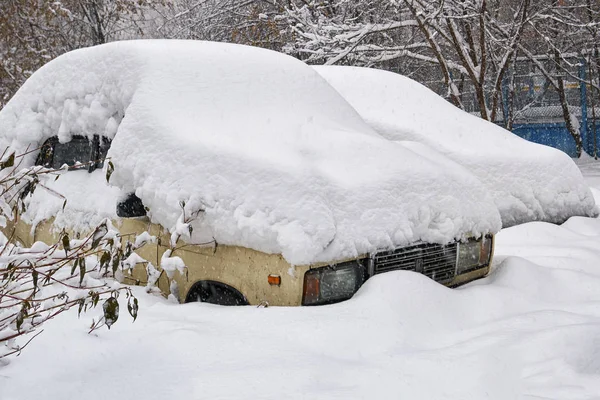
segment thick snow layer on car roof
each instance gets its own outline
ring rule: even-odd
[[[571,216],[593,216],[596,211],[593,197],[575,164],[566,154],[555,149],[526,141],[500,127],[458,109],[422,85],[404,76],[386,71],[365,68],[333,66],[317,66],[316,70],[354,107],[368,124],[384,137],[394,140],[414,140],[428,145],[464,166],[477,175],[492,194],[501,214],[503,225],[508,226],[534,220],[553,222],[562,222]]]
[[[498,231],[501,221],[490,195],[476,177],[457,164],[442,158],[438,162],[429,149],[416,151],[400,143],[392,143],[376,134],[358,115],[313,69],[298,60],[271,51],[236,45],[186,41],[139,41],[115,43],[71,52],[51,62],[34,74],[0,113],[0,138],[20,150],[41,144],[44,139],[57,134],[62,142],[74,134],[114,136],[108,155],[116,167],[110,182],[125,191],[134,191],[150,210],[150,218],[168,228],[175,225],[181,213],[180,203],[185,200],[186,218],[199,208],[204,210],[194,224],[194,242],[215,238],[218,243],[239,245],[271,253],[281,253],[292,265],[347,258],[378,249],[421,241],[444,243],[467,235]]]

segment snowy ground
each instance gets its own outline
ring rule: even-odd
[[[0,400],[85,399],[279,399],[290,398],[335,399],[364,398],[375,399],[600,399],[600,219],[575,218],[560,226],[543,223],[531,223],[503,230],[498,236],[494,272],[487,278],[457,290],[447,289],[422,276],[406,272],[389,273],[372,278],[352,300],[337,305],[311,308],[229,308],[200,304],[176,305],[137,291],[141,303],[139,320],[132,324],[125,314],[110,332],[103,330],[97,336],[85,334],[92,315],[87,315],[78,320],[74,312],[54,320],[23,354],[0,369]],[[600,194],[600,163],[588,159],[580,165],[590,185]]]
[[[594,196],[597,204],[600,204],[600,160],[595,160],[591,157],[584,154],[581,159],[577,161],[577,163],[584,176],[587,183],[589,185]]]

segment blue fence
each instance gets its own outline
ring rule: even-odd
[[[535,66],[524,63],[517,66],[521,69],[515,73],[515,117],[519,116],[513,126],[513,133],[529,141],[554,147],[563,151],[573,157],[577,156],[575,141],[569,133],[564,122],[562,110],[560,106],[558,93],[552,90],[546,78],[535,74]],[[591,98],[594,94],[585,83],[592,71],[585,59],[573,59],[573,70],[570,76],[565,76],[565,94],[569,107],[570,113],[578,119],[583,145],[583,150],[591,155],[600,153],[598,149],[600,145],[600,109],[597,103]],[[503,103],[505,115],[508,107],[505,99]],[[505,92],[508,87],[502,87]],[[590,75],[590,80],[595,81]]]
[[[565,123],[528,123],[524,124],[515,124],[513,127],[513,133],[529,141],[553,147],[563,151],[573,158],[577,156],[575,141],[569,133]],[[596,121],[596,128],[594,131],[594,121],[588,121],[587,129],[581,129],[584,150],[590,155],[594,155],[595,151],[600,154],[600,149],[595,149],[596,144],[600,148],[600,121]],[[594,132],[596,132],[596,143],[594,143]]]

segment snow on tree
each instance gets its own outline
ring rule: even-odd
[[[573,74],[573,56],[587,54],[600,73],[599,65],[598,38],[600,3],[596,0],[579,0],[568,2],[561,0],[547,0],[536,2],[529,0],[400,0],[394,1],[370,0],[365,6],[364,2],[347,0],[343,1],[291,1],[286,4],[279,20],[285,20],[287,26],[285,30],[292,39],[282,50],[315,64],[344,64],[374,67],[396,71],[424,83],[459,107],[471,112],[478,112],[483,119],[503,123],[511,130],[513,122],[514,70],[520,59],[534,63],[536,71],[548,80],[548,84],[559,96],[564,120],[580,151],[581,138],[570,116],[568,100],[565,94],[565,80],[579,80],[577,74]],[[593,88],[599,89],[592,78],[586,81]]]
[[[59,55],[75,49],[122,39],[127,39],[144,37],[156,14],[151,11],[163,4],[164,0],[3,0],[0,4],[0,109],[32,73],[44,64]]]
[[[502,80],[514,58],[519,41],[528,17],[529,0],[520,1],[510,13],[504,12],[505,16],[499,15],[499,4],[482,0],[467,0],[424,1],[406,0],[392,2],[372,0],[366,8],[359,2],[344,1],[335,4],[311,2],[300,5],[293,4],[286,11],[290,30],[296,39],[295,43],[285,47],[286,51],[297,54],[309,62],[328,64],[343,63],[347,64],[384,67],[392,61],[412,59],[420,65],[433,64],[438,66],[437,76],[441,76],[446,86],[447,97],[457,106],[464,108],[462,89],[466,79],[474,90],[475,100],[482,118],[494,121],[500,102]],[[492,30],[495,25],[502,27],[505,36],[494,35]]]
[[[274,2],[257,0],[240,1],[236,0],[180,0],[172,2],[161,9],[162,22],[157,29],[157,36],[178,39],[186,39],[205,40],[245,44],[277,50],[283,46],[284,42],[279,21],[276,17],[279,8]]]

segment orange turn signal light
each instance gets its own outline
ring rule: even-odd
[[[268,278],[268,282],[271,286],[272,285],[280,286],[281,282],[281,277],[278,275],[269,275]]]

